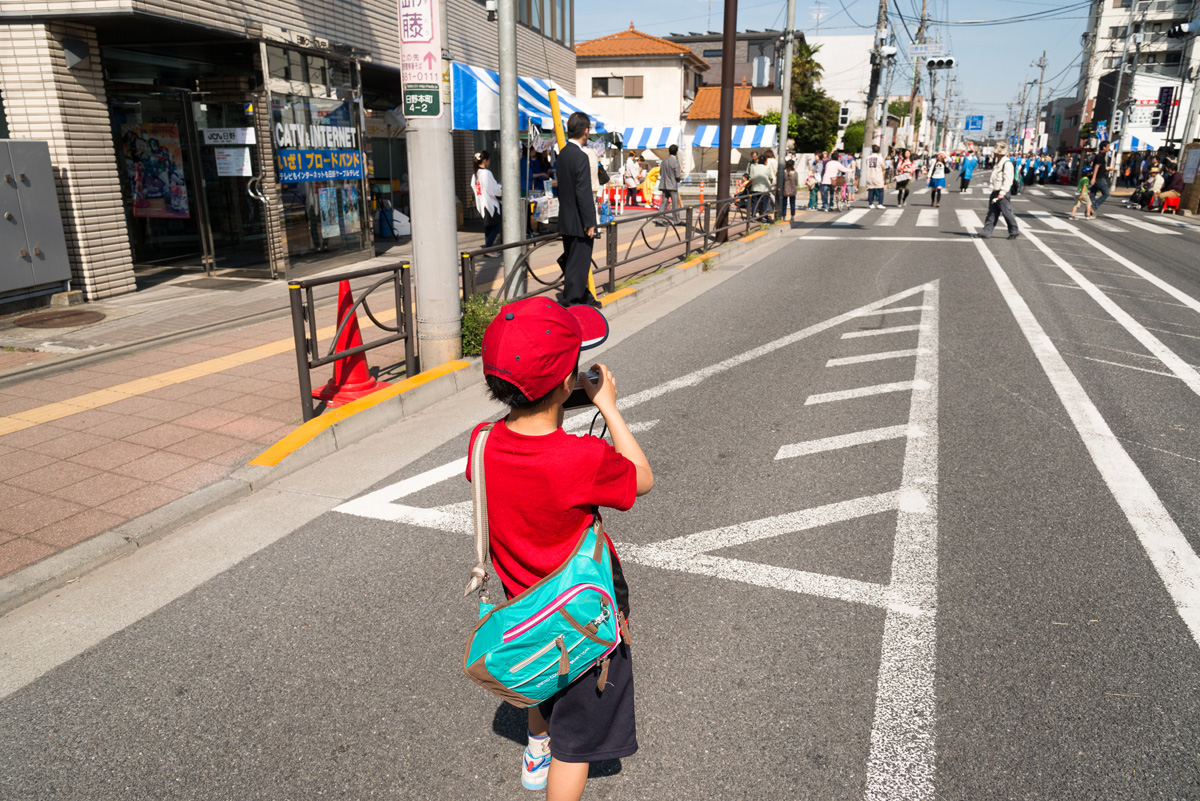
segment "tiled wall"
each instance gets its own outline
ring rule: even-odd
[[[135,286],[115,154],[95,32],[88,26],[63,21],[44,24],[0,25],[0,83],[12,138],[48,140],[71,265],[73,288],[82,289],[90,300],[132,291]],[[68,70],[61,42],[65,38],[84,41],[89,45],[90,57]]]

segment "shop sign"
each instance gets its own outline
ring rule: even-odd
[[[357,180],[364,178],[365,158],[361,151],[314,150],[278,150],[276,156],[280,183],[298,183],[334,180]]]
[[[274,127],[275,141],[277,148],[337,148],[354,149],[358,147],[356,129],[352,126],[316,125],[304,125],[296,123],[276,123]]]
[[[217,175],[221,177],[249,177],[254,176],[249,147],[216,147],[214,151],[217,171]]]
[[[202,130],[204,144],[217,146],[224,145],[256,145],[255,130],[251,126],[242,128],[211,128]]]
[[[438,7],[434,0],[399,0],[399,22],[401,46],[401,80],[403,88],[403,108],[406,117],[440,117],[443,112],[441,98],[444,73],[442,69],[441,40],[438,24]]]

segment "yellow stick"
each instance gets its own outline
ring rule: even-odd
[[[565,133],[563,128],[556,88],[550,88],[549,93],[550,104],[553,117],[556,139],[560,152],[566,145],[566,140]]]

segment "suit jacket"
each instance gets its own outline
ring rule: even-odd
[[[560,153],[557,162],[557,172],[559,205],[558,228],[560,234],[571,236],[585,236],[587,229],[597,226],[597,216],[593,199],[590,161],[586,153],[573,141],[569,141]]]
[[[662,188],[665,191],[671,191],[678,190],[681,176],[681,169],[677,158],[673,155],[667,157],[662,163],[660,167],[660,173]]]

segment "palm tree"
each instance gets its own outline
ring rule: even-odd
[[[816,60],[815,56],[821,48],[819,44],[814,46],[805,41],[800,41],[793,56],[792,75],[792,96],[797,97],[813,90],[819,82],[824,69]]]

